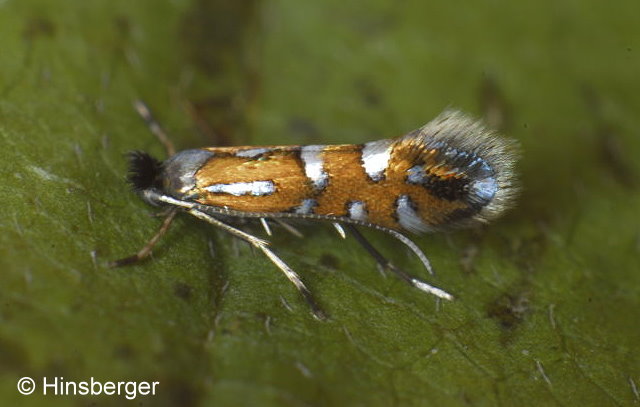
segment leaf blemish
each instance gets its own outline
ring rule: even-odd
[[[517,293],[506,293],[500,296],[488,305],[487,315],[491,318],[497,320],[501,327],[510,331],[516,328],[524,319],[530,308],[529,293],[526,291],[522,291]]]

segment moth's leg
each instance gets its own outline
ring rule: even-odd
[[[420,248],[411,240],[402,234],[394,230],[386,228],[380,227],[375,228],[389,234],[407,246],[420,260],[424,266],[431,275],[435,275],[434,274],[432,267],[428,258]]]
[[[162,225],[158,231],[139,252],[131,256],[107,263],[109,267],[120,267],[138,262],[146,258],[150,255],[153,248],[169,228],[177,212],[177,208],[171,208],[160,216],[165,216]],[[153,117],[148,107],[139,99],[134,102],[134,107],[139,114],[145,121],[151,131],[159,140],[164,146],[169,157],[175,154],[175,148],[167,135],[157,121]]]
[[[165,148],[168,157],[174,156],[175,152],[175,147],[166,133],[157,121],[156,121],[147,105],[140,100],[134,100],[134,107],[138,113],[143,119],[151,131],[158,139],[162,143]]]
[[[442,299],[452,300],[453,296],[443,290],[436,287],[432,286],[427,283],[415,278],[399,269],[381,254],[361,233],[356,226],[349,224],[345,225],[354,237],[375,260],[380,266],[393,272],[397,276],[409,284],[423,291]],[[409,239],[401,235],[403,237],[408,240]],[[414,245],[413,242],[409,241]]]
[[[272,251],[268,247],[268,242],[233,227],[209,215],[194,208],[187,210],[192,215],[224,230],[237,237],[247,242],[264,253],[285,275],[296,287],[309,306],[315,318],[322,320],[326,319],[326,316],[316,303],[313,297],[296,272],[292,269]]]
[[[277,218],[273,218],[273,220],[290,233],[295,236],[299,238],[303,238],[304,236],[299,230],[290,224],[282,220]]]
[[[268,236],[272,236],[272,232],[267,220],[264,218],[260,218],[260,222]]]
[[[342,239],[346,239],[346,234],[341,224],[340,224],[336,222],[331,223],[339,235]]]
[[[136,254],[108,263],[108,267],[119,267],[136,263],[146,258],[150,255],[153,248],[161,238],[168,230],[179,208],[175,208],[170,208],[161,226],[154,236],[149,240],[143,248],[139,250]]]
[[[385,269],[393,270],[395,273],[396,267],[376,249],[354,225],[347,224],[346,226],[349,231],[360,245],[372,256],[380,268]]]

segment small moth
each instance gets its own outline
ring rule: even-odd
[[[258,219],[270,235],[269,222],[277,222],[287,226],[286,219],[299,219],[332,222],[342,237],[346,235],[343,225],[383,268],[390,270],[414,287],[443,299],[452,300],[451,294],[400,271],[373,247],[358,230],[357,226],[365,226],[386,232],[407,246],[421,261],[427,270],[433,273],[428,258],[403,232],[424,233],[490,222],[511,205],[517,191],[513,169],[517,150],[515,141],[498,137],[480,123],[457,111],[446,111],[422,127],[398,138],[373,141],[362,144],[322,145],[207,147],[175,152],[171,142],[143,103],[137,101],[135,107],[167,149],[169,158],[161,162],[144,152],[130,152],[129,181],[137,193],[150,205],[168,208],[168,214],[157,234],[135,255],[113,262],[111,266],[120,266],[138,261],[148,256],[152,248],[166,231],[178,211],[186,212],[228,232],[263,252],[297,288],[310,307],[314,316],[322,320],[325,316],[296,272],[270,249],[267,241],[239,229],[234,223],[251,218]]]

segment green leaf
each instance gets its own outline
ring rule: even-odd
[[[149,405],[630,405],[640,403],[640,327],[640,208],[637,119],[640,109],[637,2],[618,2],[615,7],[599,2],[479,2],[465,6],[452,2],[304,2],[286,0],[234,2],[212,1],[90,1],[0,0],[0,202],[2,209],[0,241],[0,399],[3,405],[120,405],[126,396],[43,396],[42,378],[70,381],[159,381],[156,396],[137,395],[136,401]],[[330,318],[326,323],[315,321],[291,284],[268,260],[210,226],[181,214],[150,260],[122,269],[108,269],[106,263],[137,251],[162,223],[125,183],[127,151],[141,149],[163,158],[165,153],[130,105],[138,97],[148,102],[179,148],[236,144],[356,143],[398,135],[418,127],[449,106],[480,115],[522,144],[523,156],[519,168],[523,191],[516,209],[486,229],[416,238],[437,269],[436,277],[427,277],[419,262],[388,236],[368,231],[370,240],[403,269],[453,293],[457,300],[442,304],[390,276],[380,276],[371,258],[351,238],[343,242],[327,224],[301,226],[303,240],[276,228],[272,247],[303,277]],[[22,376],[36,379],[34,395],[20,396],[15,385]]]

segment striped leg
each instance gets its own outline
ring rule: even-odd
[[[453,300],[453,296],[445,291],[413,277],[399,269],[381,254],[361,233],[354,225],[349,224],[345,225],[354,237],[382,268],[390,270],[397,276],[409,284],[423,291],[436,296],[436,297],[448,300]]]
[[[118,260],[113,261],[108,263],[108,267],[112,268],[125,266],[136,263],[147,258],[151,253],[153,248],[168,230],[178,210],[177,208],[171,208],[166,215],[162,224],[158,231],[147,243],[144,247],[135,254]]]
[[[319,320],[325,320],[327,317],[317,304],[310,292],[300,278],[297,273],[273,252],[267,247],[269,243],[262,239],[256,237],[233,227],[195,208],[187,209],[187,212],[196,217],[224,230],[237,237],[247,242],[264,253],[285,275],[296,287],[309,306],[314,317]]]
[[[148,257],[151,253],[152,249],[160,239],[168,230],[177,212],[177,208],[170,208],[167,212],[159,215],[164,217],[163,223],[158,231],[147,243],[144,247],[135,254],[121,259],[109,262],[108,267],[114,268],[136,263]],[[175,149],[171,141],[158,122],[154,118],[146,104],[139,100],[135,100],[133,104],[136,110],[148,126],[150,130],[159,140],[165,148],[168,157],[175,155]]]

